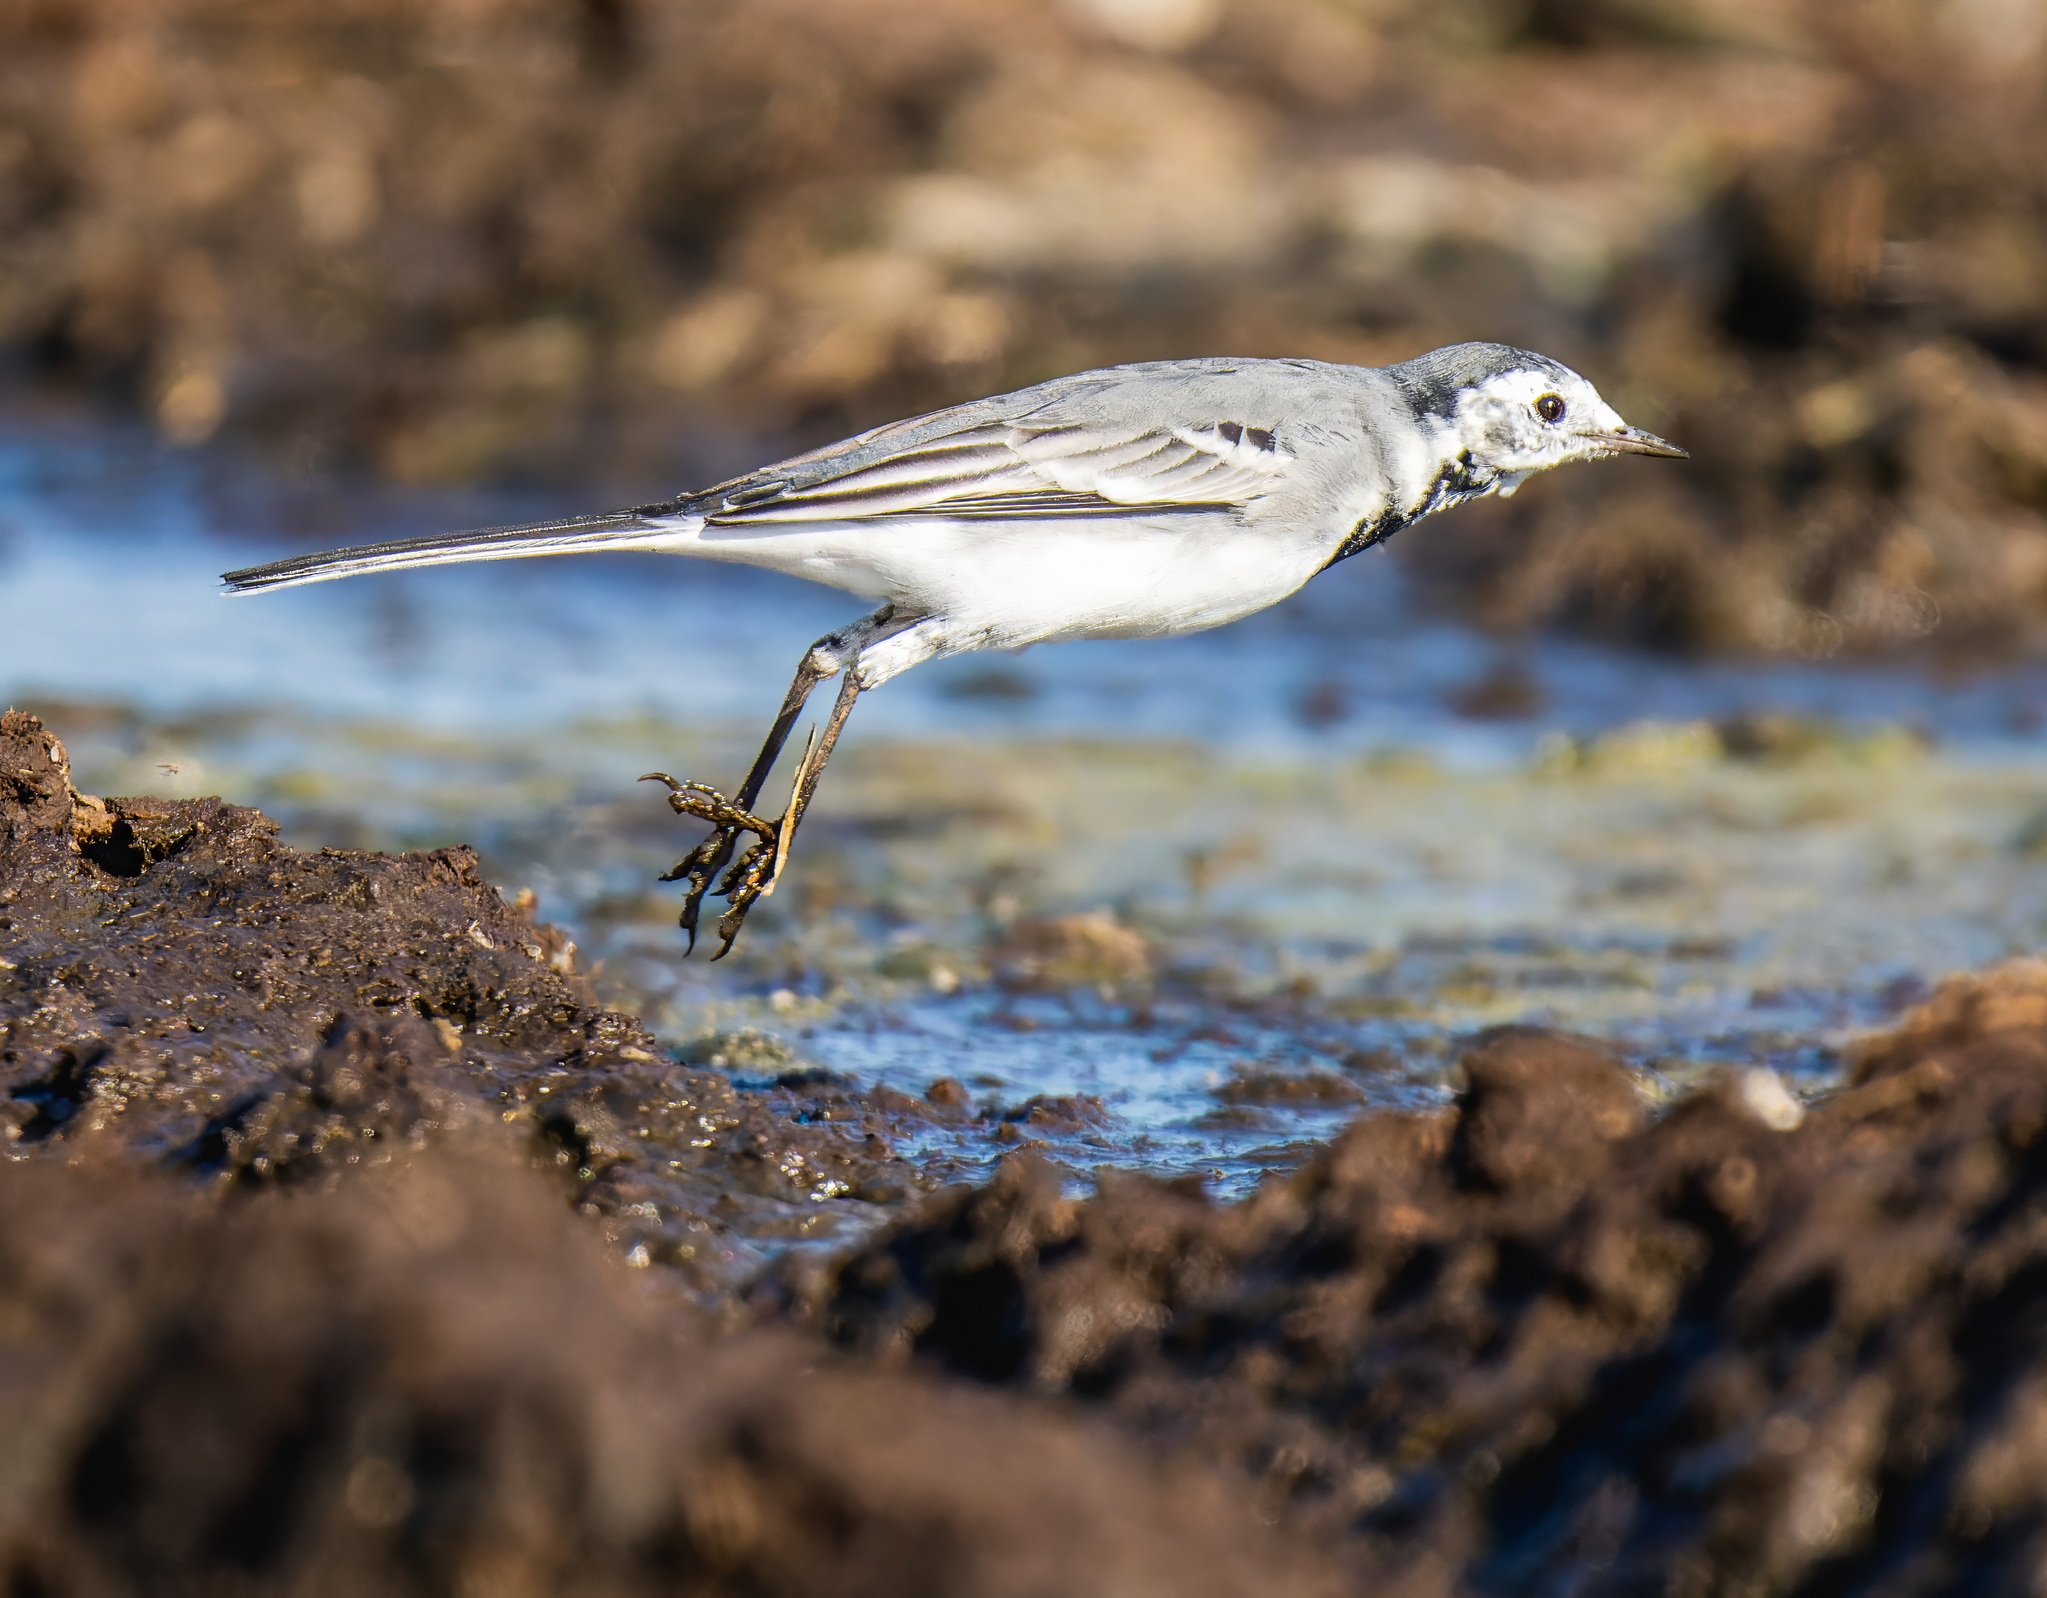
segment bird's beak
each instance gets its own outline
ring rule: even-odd
[[[1688,452],[1642,429],[1625,426],[1616,430],[1583,435],[1586,442],[1606,450],[1688,460]]]

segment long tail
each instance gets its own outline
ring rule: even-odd
[[[468,561],[504,559],[604,550],[660,549],[687,535],[699,518],[687,516],[673,503],[522,525],[479,529],[306,554],[223,574],[229,594],[240,594],[396,569]]]

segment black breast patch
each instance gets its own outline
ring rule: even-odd
[[[1358,524],[1322,569],[1386,541],[1400,531],[1438,510],[1489,493],[1494,485],[1492,477],[1482,478],[1475,469],[1469,451],[1464,451],[1441,468],[1419,506],[1406,509],[1389,509]]]

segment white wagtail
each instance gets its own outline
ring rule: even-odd
[[[713,833],[661,880],[689,883],[680,921],[693,949],[701,903],[716,878],[722,957],[754,903],[774,887],[822,771],[858,694],[926,660],[1069,639],[1167,636],[1215,627],[1275,604],[1323,570],[1450,504],[1515,490],[1531,473],[1620,452],[1683,458],[1685,452],[1623,421],[1586,380],[1551,359],[1507,346],[1468,342],[1378,370],[1296,359],[1196,359],[1093,370],[885,426],[670,502],[528,525],[478,530],[309,554],[225,574],[233,593],[417,566],[603,550],[655,551],[750,564],[819,581],[881,603],[870,615],[816,641],[804,655],[767,739],[735,797],[658,773],[675,811],[711,823]],[[817,683],[844,672],[844,683],[821,734],[806,743],[784,815],[764,820],[753,809],[797,716]],[[742,833],[755,839],[733,863]]]

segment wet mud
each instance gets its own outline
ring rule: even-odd
[[[1163,1450],[1240,1469],[1267,1517],[1343,1547],[1359,1591],[1415,1593],[1930,1593],[2019,1590],[2040,1564],[2047,1489],[2040,1330],[2047,1312],[2047,963],[2021,962],[1948,984],[1898,1030],[1858,1049],[1849,1085],[1807,1113],[1769,1072],[1733,1073],[1653,1119],[1629,1071],[1597,1045],[1521,1027],[1484,1033],[1462,1058],[1466,1085],[1449,1113],[1364,1117],[1307,1167],[1235,1207],[1210,1204],[1197,1186],[1131,1176],[1077,1203],[1042,1169],[1019,1160],[984,1190],[956,1190],[819,1278],[785,1278],[788,1303],[835,1342],[885,1363],[945,1370],[983,1385],[1067,1400]]]
[[[2047,1551],[2047,962],[1955,979],[1843,1056],[1839,1087],[1803,1103],[1768,1069],[1736,1065],[1677,1097],[1595,1040],[1523,1026],[1466,1039],[1442,1109],[1373,1109],[1240,1202],[1219,1202],[1201,1180],[1100,1172],[1089,1195],[1048,1155],[1100,1117],[1084,1094],[995,1106],[952,1077],[914,1098],[801,1064],[764,1033],[729,1031],[679,1049],[591,1001],[567,941],[483,884],[468,853],[293,852],[260,813],[218,802],[80,798],[60,744],[30,716],[0,726],[0,1069],[10,1132],[0,1170],[0,1402],[17,1445],[0,1487],[0,1571],[29,1592],[333,1591],[1771,1593],[2023,1591]],[[969,1117],[1015,1149],[986,1181],[933,1188],[946,1170],[890,1151]],[[1012,940],[1008,982],[1042,990],[1090,943],[1078,926]],[[1254,1112],[1304,1091],[1289,1077],[1243,1070],[1217,1091],[1223,1109]]]
[[[0,726],[0,1111],[8,1150],[172,1168],[231,1185],[292,1185],[373,1159],[451,1122],[487,1119],[513,1128],[634,1257],[678,1266],[703,1289],[722,1288],[771,1249],[832,1234],[839,1220],[823,1201],[841,1198],[867,1215],[916,1191],[912,1171],[887,1148],[894,1118],[923,1114],[920,1102],[879,1089],[816,1108],[802,1089],[739,1092],[727,1071],[681,1064],[634,1019],[592,1003],[569,942],[485,885],[467,848],[392,856],[349,850],[292,851],[261,812],[220,802],[77,797],[62,744],[32,716],[10,712]]]
[[[36,1162],[0,1166],[0,1281],[8,1316],[0,1395],[10,1459],[0,1494],[0,1568],[15,1593],[705,1594],[1242,1594],[1341,1590],[1309,1551],[1288,1549],[1217,1472],[1153,1458],[1090,1422],[939,1384],[853,1369],[789,1333],[717,1340],[692,1308],[651,1294],[548,1193],[501,1129],[480,1127],[407,1149],[319,1194],[268,1192],[222,1206],[156,1175]]]

